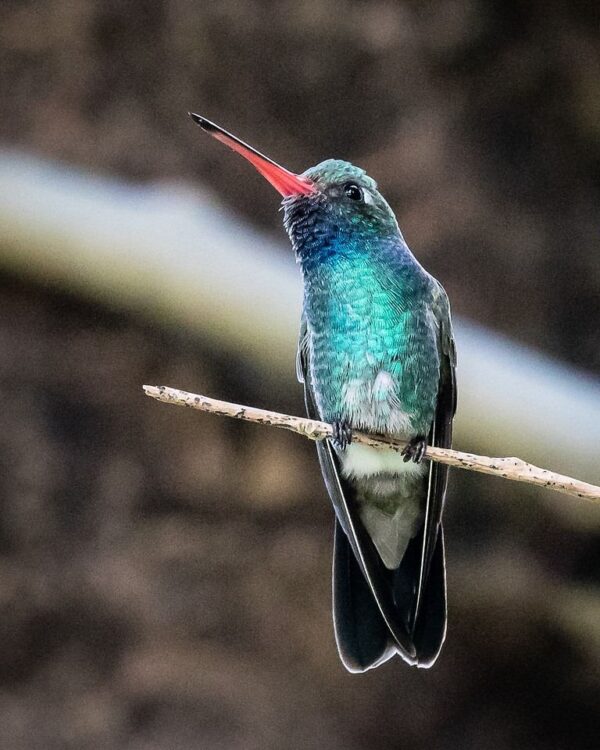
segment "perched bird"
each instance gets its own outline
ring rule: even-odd
[[[379,665],[397,653],[410,664],[430,668],[439,654],[446,633],[446,590],[444,541],[441,519],[447,484],[447,466],[423,460],[427,444],[449,448],[456,405],[455,352],[448,298],[441,284],[424,270],[408,248],[392,210],[365,171],[345,161],[328,159],[298,175],[290,172],[202,116],[189,113],[198,126],[246,158],[283,196],[284,223],[303,274],[304,298],[297,361],[297,376],[304,385],[308,415],[333,424],[334,439],[316,444],[323,477],[336,514],[333,571],[333,611],[336,640],[341,659],[350,672],[361,672]],[[402,454],[352,443],[352,430],[367,431],[407,442]]]

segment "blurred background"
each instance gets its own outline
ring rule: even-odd
[[[341,748],[556,750],[596,747],[599,727],[600,622],[598,509],[579,500],[467,472],[453,471],[446,515],[450,629],[443,654],[432,671],[411,670],[396,659],[363,676],[347,675],[337,657],[330,614],[332,516],[311,444],[292,435],[165,406],[142,396],[142,383],[171,385],[236,401],[302,414],[302,394],[294,375],[294,352],[301,297],[299,274],[280,223],[277,195],[247,164],[199,131],[186,116],[190,108],[210,117],[296,172],[329,157],[347,158],[369,170],[392,205],[411,249],[449,292],[457,322],[460,390],[456,448],[522,457],[599,484],[600,335],[600,53],[598,4],[469,0],[392,1],[140,0],[4,0],[0,7],[0,747],[10,750]]]

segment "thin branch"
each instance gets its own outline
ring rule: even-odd
[[[507,479],[545,487],[600,504],[600,487],[532,465],[514,457],[500,458],[482,456],[449,449],[427,446],[426,458],[455,467],[493,475]],[[163,402],[180,405],[215,414],[287,429],[317,442],[332,436],[332,426],[323,422],[235,404],[164,386],[153,386],[143,385],[146,395]],[[353,431],[352,441],[374,447],[400,452],[405,444],[401,442],[393,442],[384,438]]]

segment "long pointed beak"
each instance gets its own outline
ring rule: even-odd
[[[253,165],[259,173],[263,175],[283,197],[302,195],[308,195],[318,191],[313,183],[302,177],[289,171],[212,122],[201,116],[190,112],[190,117],[205,131],[241,155]]]

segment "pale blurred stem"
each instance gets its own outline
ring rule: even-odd
[[[499,458],[476,455],[450,449],[428,446],[425,458],[455,467],[493,475],[507,479],[546,487],[556,491],[586,499],[600,504],[600,487],[532,465],[514,457]],[[332,436],[332,426],[326,423],[218,400],[203,395],[195,394],[164,386],[153,386],[143,385],[146,395],[164,402],[184,406],[222,416],[226,416],[261,424],[287,429],[315,441],[320,441]],[[354,431],[351,438],[354,442],[386,450],[402,451],[405,443],[389,441],[385,438]]]

